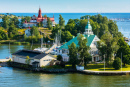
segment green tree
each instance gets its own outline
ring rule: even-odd
[[[25,16],[24,19],[25,20],[28,22],[30,22],[31,18],[30,16]]]
[[[28,16],[23,17],[22,15],[21,20],[20,26],[23,27],[23,22],[24,24],[25,20],[28,22],[30,22],[31,18],[32,17]]]
[[[57,58],[57,60],[62,61],[63,59],[61,55],[58,55]]]
[[[129,45],[125,42],[123,38],[121,38],[119,39],[117,44],[119,45],[119,48],[117,52],[116,57],[121,57],[121,52],[122,54],[122,60],[124,64],[125,67],[125,64],[128,64],[128,60],[127,62],[130,52],[130,48]]]
[[[18,30],[15,26],[13,22],[10,24],[10,26],[8,30],[8,37],[11,38],[17,35],[18,35]]]
[[[60,13],[59,18],[59,25],[61,29],[64,29],[65,23],[65,21],[61,15]]]
[[[108,32],[106,32],[101,38],[101,40],[98,44],[98,48],[102,55],[105,54],[106,56],[106,62],[107,66],[109,66],[109,62],[112,61],[113,56],[117,51],[119,47],[118,47],[117,43],[117,39],[112,37],[112,35]],[[103,50],[104,50],[104,51],[103,52]]]
[[[16,17],[11,18],[10,21],[10,22],[14,22],[15,27],[19,28],[19,23],[20,23],[18,19],[18,17],[14,16]]]
[[[47,26],[49,30],[52,30],[53,26],[52,28],[52,22],[48,16],[47,18]]]
[[[125,55],[123,57],[123,61],[125,67],[125,64],[130,64],[130,54]]]
[[[87,25],[87,21],[89,20],[83,19],[85,20],[80,20],[80,25],[79,23],[80,28],[76,31],[80,31],[78,32],[83,33],[85,30],[85,26]]]
[[[78,58],[77,55],[78,51],[76,47],[76,44],[73,42],[69,47],[68,45],[69,51],[69,55],[68,53],[69,57],[69,63],[73,65],[71,66],[74,68],[76,68],[76,64],[80,63],[78,62]]]
[[[39,37],[40,35],[39,30],[38,32],[38,27],[34,26],[32,27],[31,28],[31,35],[34,36]]]
[[[3,28],[8,29],[9,27],[9,22],[10,24],[9,17],[5,15],[5,16],[2,17],[2,27],[5,27]]]
[[[113,64],[113,69],[114,67],[117,71],[118,70],[121,68],[121,59],[117,57],[114,61]]]
[[[46,14],[42,17],[46,17],[47,19],[47,15]]]
[[[79,40],[78,45],[79,45],[78,50],[79,55],[81,62],[82,65],[83,63],[85,67],[87,65],[85,65],[87,61],[87,58],[90,58],[87,56],[90,56],[89,51],[90,47],[86,45],[87,43],[87,38],[85,38],[81,33],[77,38],[78,42]]]
[[[59,31],[62,29],[60,28],[59,24],[56,24],[54,28],[52,30],[51,38],[54,38],[58,32]]]
[[[69,19],[69,20],[66,26],[65,25],[65,30],[70,32],[70,33],[74,35],[74,32],[73,32],[75,29],[75,21],[73,19]]]
[[[2,30],[0,28],[0,40],[7,40],[8,38],[7,34]]]
[[[68,41],[67,42],[72,39],[73,35],[68,31],[64,31],[66,32],[62,32],[61,36],[62,42]]]
[[[99,31],[100,29],[99,33],[98,37],[99,36],[100,39],[104,33],[105,34],[108,30],[108,25],[104,24],[101,23],[100,26]]]

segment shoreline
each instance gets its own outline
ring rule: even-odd
[[[63,69],[58,69],[52,68],[50,69],[46,68],[42,68],[38,67],[40,68],[25,67],[21,67],[21,64],[15,63],[13,62],[9,63],[9,66],[6,61],[5,63],[4,61],[4,65],[6,64],[6,66],[3,66],[1,64],[3,63],[0,63],[1,68],[2,67],[11,67],[20,69],[34,72],[38,72],[43,73],[52,74],[56,73],[56,74],[71,73],[77,73],[89,75],[93,75],[106,76],[110,76],[125,75],[130,75],[130,71],[99,71],[85,70],[79,70],[68,68],[70,69],[61,68]]]
[[[130,75],[130,71],[99,71],[85,70],[79,70],[78,72],[89,75],[102,75],[107,76],[120,75]]]

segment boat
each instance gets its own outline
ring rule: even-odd
[[[7,59],[11,59],[10,55],[11,57],[10,48],[10,41],[9,44],[9,56],[5,58]]]
[[[44,52],[48,50],[48,48],[44,47],[43,46],[43,38],[41,38],[41,47],[36,48],[33,50],[37,51]]]

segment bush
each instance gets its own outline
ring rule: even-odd
[[[60,55],[58,55],[57,58],[58,61],[62,61],[62,56]]]
[[[114,61],[113,64],[113,69],[114,67],[117,71],[118,70],[121,68],[121,59],[117,57]]]

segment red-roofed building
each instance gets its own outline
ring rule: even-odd
[[[28,27],[37,26],[38,23],[41,22],[43,23],[43,27],[47,27],[47,17],[42,17],[41,7],[40,9],[39,7],[38,16],[37,18],[35,15],[32,16],[30,22],[28,22],[25,20],[24,24],[23,22],[23,27]],[[55,24],[54,16],[53,14],[53,18],[52,16],[50,19],[52,22],[52,26],[55,26],[56,22]]]

